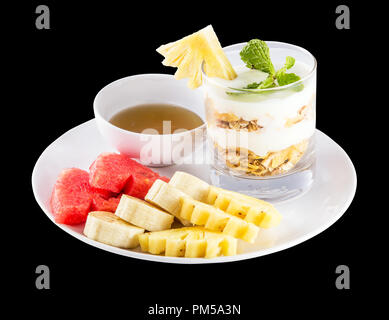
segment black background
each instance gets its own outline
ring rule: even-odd
[[[13,57],[17,62],[17,75],[23,77],[24,93],[14,97],[20,102],[24,129],[28,134],[23,156],[27,164],[21,170],[25,199],[22,205],[25,216],[23,225],[26,238],[17,262],[20,285],[37,307],[44,305],[55,306],[62,314],[74,315],[75,309],[80,307],[85,315],[93,310],[113,316],[120,312],[128,319],[153,318],[146,315],[147,307],[157,303],[173,306],[196,304],[242,304],[242,318],[259,318],[264,312],[309,315],[308,306],[314,307],[320,313],[337,314],[348,311],[369,283],[369,254],[366,250],[366,236],[360,236],[365,222],[364,209],[367,199],[360,195],[368,191],[361,155],[358,145],[363,139],[360,123],[362,119],[360,109],[366,98],[355,86],[355,80],[359,75],[354,63],[359,62],[360,40],[365,31],[365,6],[347,2],[298,3],[294,2],[237,2],[233,3],[208,1],[197,4],[186,2],[113,2],[83,4],[69,1],[55,2],[34,2],[24,7],[16,37],[11,41],[19,48]],[[92,102],[97,92],[105,85],[119,78],[140,73],[173,73],[174,69],[161,66],[162,57],[154,51],[160,45],[180,38],[208,25],[212,24],[223,46],[256,38],[287,42],[302,46],[309,50],[318,59],[317,127],[341,145],[353,161],[358,175],[358,187],[355,199],[343,217],[326,231],[304,243],[281,252],[254,259],[226,264],[190,265],[158,264],[115,255],[87,245],[62,231],[47,219],[33,198],[30,182],[31,172],[38,157],[51,142],[71,128],[93,118]],[[338,30],[335,26],[335,9],[340,3],[349,5],[351,13],[351,30]],[[49,5],[51,15],[51,30],[37,30],[35,26],[35,7],[40,4]],[[51,271],[51,290],[39,290],[35,288],[35,267],[41,264],[48,265]],[[351,290],[338,290],[335,286],[335,269],[340,263],[349,266],[351,273]]]

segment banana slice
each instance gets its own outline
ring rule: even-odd
[[[117,208],[115,212],[115,215],[124,220],[137,226],[145,229],[149,231],[158,231],[163,230],[170,229],[175,217],[142,200],[126,195],[122,195],[121,199]]]
[[[223,255],[226,256],[236,255],[237,251],[237,240],[230,236],[222,234],[218,232],[213,232],[201,227],[186,227],[188,228],[171,229],[171,230],[147,233],[140,235],[139,239],[142,251],[154,254],[163,254],[167,256],[182,257],[199,257],[212,258]]]
[[[184,226],[190,226],[191,223],[178,215],[180,208],[181,204],[180,199],[187,196],[186,194],[163,181],[159,179],[157,179],[149,190],[145,197],[146,201],[161,208],[165,210],[176,217]]]
[[[210,185],[204,181],[194,176],[184,172],[176,171],[171,179],[168,184],[173,186],[179,190],[185,193],[189,196],[198,201],[205,202],[208,196]]]
[[[124,248],[133,248],[139,246],[139,241],[138,236],[144,233],[144,229],[132,225],[122,220],[110,212],[96,211],[89,213],[86,222],[83,233],[89,238],[93,240],[117,247]]]

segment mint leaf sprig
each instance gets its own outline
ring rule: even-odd
[[[272,63],[268,46],[264,41],[258,39],[254,39],[249,41],[245,47],[241,50],[240,55],[242,60],[248,68],[262,71],[269,74],[265,80],[258,83],[254,82],[243,88],[229,88],[238,92],[225,92],[230,95],[240,95],[243,93],[260,93],[264,92],[257,89],[265,89],[280,86],[284,86],[300,80],[300,77],[294,73],[287,73],[286,71],[294,66],[295,60],[293,57],[287,56],[286,61],[283,67],[276,72]],[[303,89],[303,85],[295,87],[299,91]]]
[[[270,58],[269,48],[265,42],[258,39],[254,39],[249,41],[245,47],[241,50],[240,55],[243,62],[245,62],[247,67],[251,69],[256,69],[270,74],[274,74],[275,70]]]

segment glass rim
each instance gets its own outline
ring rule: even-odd
[[[245,89],[245,92],[268,92],[285,90],[286,89],[297,86],[302,83],[306,80],[310,78],[317,69],[317,61],[313,54],[306,49],[302,47],[292,44],[284,42],[274,41],[265,41],[267,45],[272,44],[278,44],[285,45],[293,47],[297,50],[301,51],[310,56],[313,60],[313,66],[311,70],[303,77],[299,80],[290,84],[282,86],[275,87],[262,89]],[[203,61],[201,67],[202,77],[207,80],[220,87],[228,88],[230,90],[234,90],[233,88],[217,83],[213,79],[218,77],[211,77],[207,76],[204,70],[205,61]],[[237,46],[245,46],[248,42],[243,42],[241,43],[233,44],[222,48],[224,52],[228,49]],[[235,90],[235,91],[240,92],[236,90]]]

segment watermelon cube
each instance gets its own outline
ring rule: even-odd
[[[97,194],[93,194],[92,207],[92,211],[105,211],[114,213],[120,201],[121,195],[115,197],[111,197],[107,199],[105,199],[101,196]]]
[[[115,193],[120,193],[128,181],[131,175],[131,169],[132,159],[125,155],[114,153],[101,153],[98,157],[92,164],[89,169],[90,170],[89,177],[89,182],[92,187],[109,191]]]
[[[168,182],[169,178],[161,176],[157,173],[125,155],[114,153],[102,153],[98,157],[92,164],[89,172],[76,168],[65,169],[59,175],[55,184],[50,203],[54,217],[56,222],[71,225],[79,224],[85,222],[89,211],[104,211],[115,212],[120,200],[122,193],[143,199],[156,179],[161,179]]]
[[[149,168],[133,160],[132,159],[131,172],[132,174],[125,187],[123,193],[137,198],[144,199],[148,191],[151,187],[155,180],[160,179],[165,180],[163,181],[169,182],[169,178],[161,176]]]
[[[58,177],[54,187],[50,202],[53,214],[56,222],[71,225],[73,225],[85,222],[91,206],[92,202],[91,190],[89,184],[89,175],[86,171],[76,168],[71,168],[69,169],[64,169]]]

